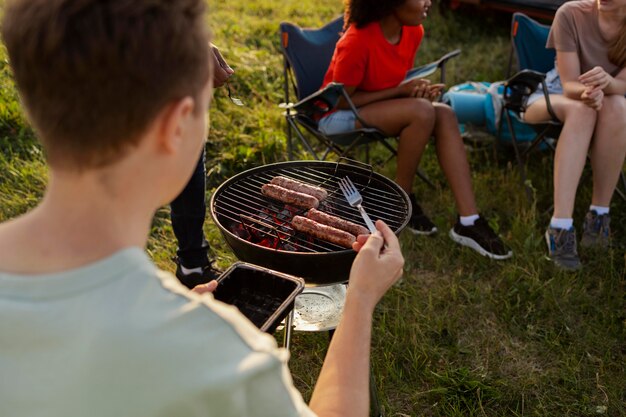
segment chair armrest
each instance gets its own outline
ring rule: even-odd
[[[285,106],[288,109],[294,109],[297,113],[304,114],[310,118],[314,118],[328,112],[336,107],[340,98],[343,97],[347,103],[350,109],[355,115],[357,120],[361,123],[364,128],[369,128],[371,127],[361,118],[357,109],[344,87],[341,83],[330,82],[327,86],[294,104],[289,104]]]
[[[520,113],[526,110],[528,98],[541,87],[546,103],[548,112],[554,121],[558,121],[550,102],[548,89],[545,80],[546,74],[533,70],[525,69],[515,74],[504,83],[503,99],[505,108]]]
[[[445,65],[450,59],[460,55],[461,51],[459,48],[444,55],[437,60],[432,62],[412,69],[407,72],[405,79],[414,78],[423,78],[433,74],[440,68],[441,72],[440,81],[445,84]]]
[[[342,91],[344,91],[343,84],[331,82],[324,89],[319,90],[296,103],[290,103],[283,107],[289,109],[293,109],[297,112],[312,116],[325,113],[336,107],[339,99],[342,95]]]

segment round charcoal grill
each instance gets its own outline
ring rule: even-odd
[[[406,226],[411,214],[411,206],[407,195],[397,184],[385,177],[372,171],[371,167],[363,167],[350,164],[319,161],[293,161],[267,165],[251,169],[238,174],[220,185],[211,198],[210,213],[234,253],[240,260],[304,278],[308,285],[329,285],[347,281],[351,265],[356,253],[352,250],[295,231],[289,223],[294,215],[305,215],[306,210],[277,201],[265,196],[261,192],[262,185],[270,182],[272,178],[279,175],[325,188],[330,196],[320,204],[319,210],[365,226],[357,209],[349,206],[338,186],[338,179],[348,176],[363,195],[363,205],[373,221],[381,218],[397,234]]]

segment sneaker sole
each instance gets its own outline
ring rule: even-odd
[[[557,262],[552,258],[548,255],[545,255],[545,260],[549,261],[553,268],[554,268],[558,271],[565,272],[574,272],[578,271],[582,269],[582,263],[575,267],[572,267],[561,264]]]
[[[494,254],[481,247],[477,242],[470,238],[465,237],[457,234],[454,229],[450,229],[449,235],[452,240],[459,244],[470,248],[474,250],[483,256],[485,256],[495,260],[504,260],[512,257],[513,253],[514,252],[510,251],[504,255],[500,255]]]
[[[434,228],[429,231],[423,231],[411,228],[412,227],[407,227],[408,230],[415,235],[424,236],[429,236],[433,235],[438,232],[438,231],[437,227],[432,227]]]

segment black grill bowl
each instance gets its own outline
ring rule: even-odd
[[[302,279],[265,268],[242,262],[236,262],[217,279],[219,285],[213,294],[216,299],[225,303],[233,305],[245,316],[262,331],[273,334],[279,324],[293,308],[296,296],[303,291],[305,284]]]
[[[365,208],[374,221],[381,219],[386,222],[395,233],[399,234],[407,224],[411,214],[411,206],[407,194],[391,180],[367,168],[351,164],[321,161],[290,161],[256,167],[233,176],[218,187],[211,197],[210,214],[237,258],[243,261],[304,278],[307,285],[315,286],[336,284],[348,281],[351,266],[356,254],[353,250],[337,246],[327,242],[314,240],[313,247],[306,250],[275,249],[254,243],[240,237],[232,231],[232,225],[242,223],[242,216],[254,217],[259,211],[269,208],[276,212],[283,209],[285,205],[262,195],[261,186],[271,180],[274,176],[281,175],[325,188],[330,195],[323,204],[327,204],[331,213],[350,221],[365,225],[357,209],[349,206],[338,187],[338,179],[349,176],[363,196]],[[299,244],[307,237],[294,233],[293,241]]]

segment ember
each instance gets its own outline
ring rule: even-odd
[[[305,240],[299,239],[298,244],[290,240],[297,232],[294,231],[290,224],[292,217],[303,212],[301,208],[285,204],[282,208],[275,205],[271,205],[252,216],[241,215],[241,222],[231,224],[230,231],[239,237],[245,240],[255,244],[273,249],[277,249],[296,252],[308,246],[314,240],[309,237]]]

